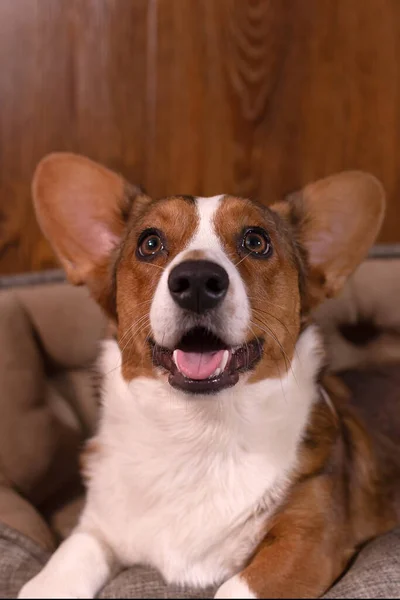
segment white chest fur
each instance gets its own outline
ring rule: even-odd
[[[263,524],[285,495],[296,459],[296,452],[316,394],[315,377],[320,363],[319,338],[315,329],[310,328],[300,337],[290,371],[280,379],[268,379],[255,384],[241,383],[217,396],[188,398],[165,383],[151,379],[139,378],[128,384],[121,377],[119,348],[114,342],[105,342],[102,363],[105,378],[103,398],[104,406],[98,441],[101,449],[92,464],[87,506],[82,517],[82,526],[99,528],[107,542],[125,564],[144,563],[157,567],[168,581],[202,586],[218,583],[239,570],[259,540]]]

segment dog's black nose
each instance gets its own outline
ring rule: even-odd
[[[169,275],[168,284],[171,295],[175,302],[182,308],[201,314],[215,307],[222,302],[227,292],[229,285],[229,278],[227,272],[219,265],[213,262],[205,260],[188,260],[174,267]]]

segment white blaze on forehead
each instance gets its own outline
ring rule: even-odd
[[[221,242],[216,233],[214,223],[216,214],[222,202],[224,195],[219,195],[211,197],[196,197],[196,203],[198,219],[198,226],[192,239],[187,246],[186,250],[200,249],[204,250],[208,249],[213,250],[222,250]]]
[[[230,339],[229,331],[233,333],[233,338],[243,343],[250,321],[250,307],[245,286],[239,272],[224,250],[223,241],[217,234],[215,227],[215,220],[217,212],[222,206],[225,195],[209,197],[197,197],[196,202],[199,221],[197,229],[192,239],[187,246],[186,251],[201,250],[207,259],[217,263],[226,270],[230,283],[227,296],[220,310],[224,313],[222,318],[225,322],[222,328],[226,339]],[[185,261],[185,252],[181,252],[183,259]]]

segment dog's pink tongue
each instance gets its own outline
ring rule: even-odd
[[[176,356],[176,361],[179,371],[186,377],[195,380],[201,380],[209,378],[220,365],[223,357],[224,350],[213,352],[198,353],[186,352],[177,349]]]

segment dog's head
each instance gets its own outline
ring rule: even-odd
[[[85,158],[69,154],[51,154],[39,164],[33,181],[33,196],[39,222],[61,261],[71,282],[87,284],[94,297],[117,324],[123,374],[127,381],[141,375],[166,378],[172,386],[188,393],[211,393],[234,385],[242,378],[254,381],[278,375],[289,367],[303,320],[319,302],[338,293],[347,278],[367,253],[380,228],[384,212],[384,194],[381,184],[372,176],[361,172],[345,172],[313,183],[291,197],[268,208],[249,200],[227,195],[204,198],[176,196],[154,201],[116,174]]]

